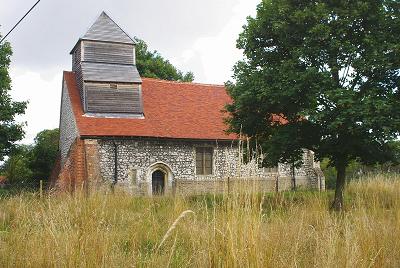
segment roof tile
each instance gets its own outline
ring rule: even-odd
[[[83,136],[104,136],[145,137],[216,140],[232,140],[237,139],[237,135],[233,134],[226,134],[227,127],[224,123],[223,120],[226,115],[222,111],[225,105],[232,101],[227,94],[224,86],[198,84],[192,83],[174,82],[147,78],[143,78],[142,91],[144,111],[144,119],[132,118],[111,118],[89,117],[84,115],[77,86],[74,72],[64,72],[64,76],[68,89],[80,135]]]

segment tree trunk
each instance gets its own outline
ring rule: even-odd
[[[344,206],[343,201],[344,189],[345,185],[346,173],[346,165],[340,165],[336,167],[337,171],[337,177],[336,182],[335,195],[334,200],[330,208],[336,211],[340,211],[342,210]]]

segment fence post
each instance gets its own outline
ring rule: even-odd
[[[39,194],[41,199],[43,196],[43,180],[40,180],[40,189]]]

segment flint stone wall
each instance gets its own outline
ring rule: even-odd
[[[103,140],[98,140],[99,149],[101,174],[106,181],[114,179],[114,141],[117,145],[118,171],[118,181],[122,183],[126,181],[136,180],[137,182],[146,181],[148,168],[155,163],[163,163],[169,167],[174,175],[174,179],[185,180],[207,180],[231,176],[236,173],[237,159],[238,155],[234,145],[230,143],[202,142],[155,140],[121,140],[117,141]],[[213,175],[196,175],[196,165],[195,161],[196,151],[196,147],[213,147]],[[135,174],[136,178],[132,178],[132,170]]]
[[[73,143],[78,136],[79,135],[78,131],[77,126],[73,112],[70,98],[67,86],[65,81],[63,81],[62,96],[60,120],[60,138],[59,142],[60,146],[59,147],[61,158],[61,166],[64,166],[69,151]]]
[[[174,178],[166,184],[166,192],[197,193],[219,191],[226,188],[227,184],[231,183],[239,178],[251,178],[260,183],[262,189],[271,191],[289,189],[293,186],[292,166],[280,164],[276,173],[264,168],[258,168],[258,164],[254,161],[246,164],[241,164],[238,147],[235,142],[192,141],[155,139],[138,139],[124,140],[97,140],[100,172],[104,184],[112,184],[114,180],[115,164],[115,144],[117,148],[117,186],[139,194],[149,194],[151,182],[151,167],[157,164],[168,167]],[[301,168],[295,169],[296,185],[320,189],[320,179],[317,175],[312,153],[305,150],[304,155],[304,164]],[[196,175],[196,147],[213,147],[213,175]]]

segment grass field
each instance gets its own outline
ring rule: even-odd
[[[234,190],[229,194],[213,196],[148,198],[131,197],[125,193],[80,195],[46,195],[41,198],[36,193],[0,198],[0,267],[290,267],[400,267],[400,177],[381,175],[350,183],[346,192],[346,210],[342,213],[328,212],[332,192],[305,192],[270,194],[255,194],[243,187]]]

